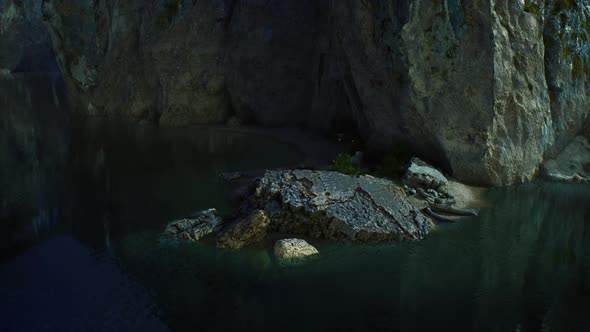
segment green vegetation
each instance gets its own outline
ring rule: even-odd
[[[348,154],[342,153],[343,154],[338,154],[332,164],[332,170],[343,174],[356,176],[361,174],[361,170],[356,166],[354,165],[352,156]]]
[[[560,1],[556,1],[554,5],[552,10],[552,14],[556,14],[560,12],[570,10],[577,7],[577,5],[576,0],[558,0]]]
[[[559,52],[562,63],[571,65],[571,76],[572,80],[590,80],[590,59],[586,51],[590,37],[590,19],[588,19],[588,9],[584,6],[579,5],[575,0],[556,1],[551,9],[551,16],[555,16],[548,23],[544,33],[544,40],[545,48],[551,52]]]
[[[524,11],[535,15],[536,16],[540,16],[541,14],[541,9],[539,4],[535,1],[527,0],[524,5]]]
[[[165,3],[163,12],[158,16],[157,23],[159,27],[163,30],[167,28],[171,24],[173,20],[178,14],[179,8],[179,4],[180,6],[179,0],[170,0]]]

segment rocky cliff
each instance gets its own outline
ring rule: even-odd
[[[42,8],[40,0],[2,0],[0,3],[0,71],[15,72],[59,72],[52,49],[50,37],[47,28],[42,19]]]
[[[295,0],[273,1],[245,0],[145,0],[44,0],[42,13],[50,29],[57,57],[70,88],[88,114],[176,125],[222,123],[233,115],[250,122],[270,126],[299,125],[323,131],[354,127],[370,147],[383,150],[393,143],[406,144],[462,181],[488,185],[504,185],[532,179],[546,156],[555,154],[574,137],[588,117],[590,66],[587,49],[590,45],[590,7],[587,1],[561,0],[367,0]]]

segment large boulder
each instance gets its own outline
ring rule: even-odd
[[[448,184],[448,180],[446,178],[440,171],[423,161],[417,158],[412,158],[409,165],[406,170],[403,179],[404,184],[414,187],[420,187],[426,189],[433,189],[437,190],[443,188]]]
[[[261,179],[250,203],[257,208],[264,210],[271,220],[269,230],[289,234],[307,235],[312,237],[336,240],[347,240],[357,242],[409,241],[420,240],[429,233],[432,227],[432,222],[406,200],[403,190],[391,181],[367,176],[353,177],[334,172],[303,170],[280,170],[276,171],[267,171]]]
[[[580,183],[590,183],[590,144],[586,138],[581,136],[578,136],[554,159],[547,160],[544,165],[544,173],[547,178],[554,181]]]

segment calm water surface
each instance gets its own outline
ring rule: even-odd
[[[65,111],[59,80],[29,79],[0,84],[0,222],[0,331],[230,331],[235,330],[282,331],[590,331],[590,187],[538,183],[492,191],[489,195],[491,205],[476,218],[442,226],[420,243],[356,246],[320,243],[320,257],[303,266],[279,267],[269,250],[251,249],[233,253],[198,244],[185,245],[161,240],[159,234],[167,222],[203,208],[215,207],[226,213],[229,208],[216,175],[223,171],[255,169],[295,164],[304,158],[293,146],[266,137],[203,129],[162,129],[73,120]]]

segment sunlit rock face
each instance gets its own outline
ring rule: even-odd
[[[4,0],[0,2],[0,70],[8,70],[11,72],[59,72],[52,49],[50,37],[41,15],[41,0]]]
[[[587,5],[574,1],[420,0],[264,1],[244,0],[204,1],[173,0],[157,1],[56,0],[43,2],[44,17],[52,33],[54,48],[71,90],[80,99],[83,113],[171,125],[224,123],[232,114],[244,121],[273,126],[303,125],[321,131],[341,130],[351,123],[371,149],[385,149],[394,143],[404,143],[462,181],[487,185],[503,185],[527,181],[535,176],[545,156],[554,155],[574,137],[586,120],[590,106],[587,83],[590,66],[586,51],[590,44],[587,28],[590,11]]]

